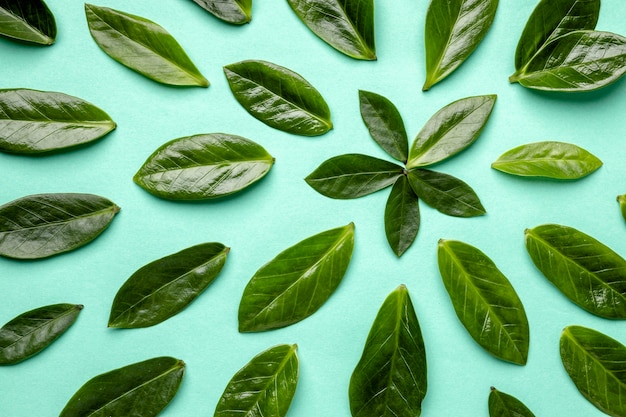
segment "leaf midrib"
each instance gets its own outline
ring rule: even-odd
[[[196,169],[204,167],[213,167],[234,166],[241,163],[257,163],[261,165],[271,165],[273,158],[271,157],[267,157],[269,158],[257,159],[222,160],[216,161],[214,163],[209,163],[203,164],[196,161],[190,160],[195,164],[186,166],[179,166],[175,168],[169,169],[162,164],[158,163],[158,166],[164,169],[156,169],[141,176],[150,176],[158,174],[181,172],[192,169]]]
[[[42,228],[51,227],[59,225],[65,225],[82,219],[86,219],[92,217],[97,217],[102,215],[108,212],[115,214],[119,211],[119,207],[114,204],[112,206],[96,211],[90,213],[86,215],[74,216],[68,220],[58,221],[54,221],[48,222],[42,225],[37,225],[29,227],[22,227],[18,229],[4,231],[0,231],[0,236],[8,234],[17,233],[30,230],[34,230]]]
[[[437,188],[430,184],[430,183],[423,180],[416,173],[413,177],[431,189],[435,190],[439,193],[443,194],[447,197],[463,205],[468,208],[472,209],[474,211],[479,211],[484,214],[484,209],[480,209],[480,207],[476,207],[465,201],[464,201],[457,197],[451,194],[449,190],[442,190],[441,188]],[[452,177],[459,181],[462,181],[456,177]],[[417,196],[423,200],[423,197]],[[418,170],[422,168],[418,168]],[[458,187],[454,187],[454,189]],[[417,191],[415,194],[417,195]]]
[[[29,23],[24,19],[19,16],[12,13],[1,7],[0,8],[0,15],[3,10],[6,11],[6,15],[15,19],[13,20],[23,23],[24,26],[30,29],[34,34],[39,35],[40,39],[46,43],[44,44],[50,44],[50,41],[54,41],[52,38],[45,34],[37,28]],[[17,39],[21,39],[7,34],[6,36],[10,36],[12,38]]]

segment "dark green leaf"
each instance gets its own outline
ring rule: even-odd
[[[225,263],[229,249],[220,243],[204,243],[183,250],[152,262],[137,270],[122,286],[116,295],[111,308],[108,327],[135,328],[153,326],[173,316],[185,308],[208,287],[219,274]]]
[[[501,272],[489,257],[477,248],[462,242],[442,239],[438,245],[438,264],[442,279],[458,317],[475,341],[486,350],[499,359],[521,365],[526,364],[529,346],[529,325],[522,303],[510,282]]]
[[[490,417],[535,417],[533,413],[520,401],[516,398],[510,395],[500,391],[493,387],[491,387],[488,403]]]
[[[352,417],[408,416],[419,416],[421,412],[421,404],[427,392],[427,368],[425,348],[419,324],[408,291],[402,284],[388,296],[381,307],[374,321],[366,341],[362,355],[352,374],[349,387],[349,397]]]
[[[94,105],[79,98],[56,92],[47,92],[25,89],[6,89],[0,91],[0,151],[14,153],[33,154],[60,150],[88,143],[102,137],[114,129],[116,125],[106,113]]]
[[[31,43],[42,45],[50,45],[54,43],[57,32],[54,16],[43,0],[0,0],[0,35],[16,40]]]
[[[626,260],[599,241],[571,227],[552,224],[546,224],[525,231],[525,245],[530,256],[536,266],[550,282],[572,301],[589,312],[605,318],[626,319]]]
[[[33,259],[42,258],[73,250],[90,242],[106,229],[120,209],[117,205],[105,198],[91,194],[59,193],[31,195],[12,201],[0,207],[0,255],[12,258],[23,259]]]
[[[184,375],[185,366],[184,361],[170,357],[159,357],[132,364],[97,376],[86,382],[72,397],[61,412],[60,417],[153,417],[158,415],[175,396]]]
[[[376,60],[374,28],[374,0],[287,0],[291,7],[303,23],[320,38],[339,51],[353,58],[367,60]]]
[[[401,116],[394,104],[386,98],[375,93],[360,90],[359,93],[361,116],[369,131],[373,139],[392,157],[401,162],[405,163],[408,157],[408,140],[404,124]]]
[[[83,306],[71,304],[56,304],[38,308],[19,315],[0,328],[0,365],[7,365],[14,364],[31,357],[46,348],[65,332],[75,321]]]
[[[228,23],[235,24],[242,24],[250,22],[251,16],[252,0],[192,0],[198,5],[220,19]]]
[[[290,133],[306,136],[314,136],[323,134],[329,131],[332,127],[328,105],[318,91],[300,75],[286,68],[269,62],[257,60],[247,60],[225,66],[224,71],[231,90],[237,101],[254,117],[271,127]]]
[[[620,206],[620,210],[623,218],[626,220],[626,194],[621,194],[623,195],[618,195],[617,200]]]
[[[239,332],[261,331],[284,327],[305,319],[319,309],[333,293],[340,283],[346,271],[350,261],[354,244],[354,225],[351,223],[345,226],[326,231],[310,237],[285,250],[259,269],[246,286],[239,307]]]
[[[219,133],[178,138],[163,145],[152,154],[134,176],[135,183],[156,196],[167,199],[184,200],[212,199],[228,195],[244,189],[264,177],[272,167],[274,159],[264,148],[254,142],[239,136]]]
[[[282,417],[286,415],[296,390],[299,373],[299,363],[296,351],[297,345],[278,345],[264,351],[256,356],[240,370],[235,374],[228,384],[217,405],[214,417],[232,417],[249,416]]]
[[[109,8],[85,4],[85,11],[90,32],[95,42],[105,53],[118,62],[135,71],[155,81],[165,84],[179,86],[193,86],[208,87],[209,83],[199,71],[176,40],[163,28],[157,24],[145,18]]]
[[[385,222],[385,231],[388,242],[395,254],[399,257],[408,249],[415,239],[417,235],[420,223],[420,216],[418,199],[409,184],[406,176],[402,175],[396,181],[391,191],[386,205],[384,218]]]

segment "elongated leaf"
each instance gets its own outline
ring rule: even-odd
[[[152,194],[162,198],[178,200],[193,200],[219,198],[240,191],[263,178],[270,171],[275,159],[262,147],[254,142],[239,136],[220,133],[214,133],[179,138],[162,145],[150,156],[134,176],[134,182]]]
[[[238,25],[250,22],[251,16],[252,0],[192,0],[197,4],[221,20],[225,21],[225,22]]]
[[[584,149],[573,144],[551,141],[546,141],[527,144],[511,149],[500,156],[491,166],[500,171],[514,175],[522,176],[541,177],[570,180],[582,178],[590,174],[602,166],[602,161]]]
[[[261,352],[235,374],[228,384],[217,405],[214,417],[239,417],[243,415],[248,416],[282,417],[286,415],[296,390],[299,373],[299,363],[296,351],[297,345],[278,345]]]
[[[402,175],[396,181],[391,191],[386,205],[384,218],[385,222],[385,231],[388,242],[395,254],[399,257],[408,249],[415,239],[419,230],[420,220],[419,206],[418,199],[413,190],[410,186],[406,176]]]
[[[54,16],[43,0],[0,0],[0,35],[15,40],[46,46],[54,43],[57,32]]]
[[[302,22],[315,34],[334,48],[343,53],[355,59],[370,60],[376,60],[374,28],[374,0],[287,0],[293,10]]]
[[[431,117],[416,137],[410,149],[407,169],[431,165],[444,160],[463,150],[476,140],[489,118],[496,100],[497,95],[485,95],[461,99],[447,105]]]
[[[488,399],[489,413],[490,417],[502,417],[506,416],[515,417],[535,417],[533,413],[520,401],[516,398],[510,395],[500,391],[493,387],[491,387],[491,391]]]
[[[488,256],[478,249],[463,242],[440,239],[438,246],[438,264],[442,279],[458,318],[476,342],[491,354],[500,359],[524,366],[527,360],[529,345],[529,326],[523,305],[512,285]]]
[[[239,307],[239,332],[263,331],[287,326],[302,320],[311,315],[323,305],[339,285],[349,265],[354,244],[354,224],[351,223],[345,226],[329,230],[310,237],[285,250],[259,269],[246,286]]]
[[[217,277],[224,265],[229,249],[220,243],[204,243],[183,250],[152,262],[137,270],[121,287],[115,297],[111,309],[108,326],[120,328],[133,328],[153,326],[177,314],[199,296],[213,281]]]
[[[0,330],[0,365],[8,365],[17,363],[29,358],[46,348],[65,332],[75,321],[83,306],[71,304],[56,304],[37,308],[21,314],[4,325]]]
[[[199,71],[176,40],[163,28],[154,22],[139,16],[108,8],[85,4],[85,9],[87,21],[91,35],[98,46],[109,56],[123,65],[159,83],[178,86],[193,86],[208,87],[209,83]]]
[[[33,259],[42,258],[73,250],[90,242],[106,229],[120,209],[117,205],[105,198],[93,194],[59,193],[31,195],[12,201],[0,207],[0,255],[12,258],[23,259]]]
[[[100,138],[115,129],[116,125],[108,114],[92,104],[79,98],[56,92],[47,92],[25,89],[6,89],[0,91],[0,151],[14,153],[35,154],[61,150],[85,144]]]
[[[552,224],[546,224],[525,231],[525,244],[528,252],[535,265],[551,283],[573,302],[589,312],[605,318],[626,319],[626,260],[599,241],[571,227]]]
[[[175,396],[184,375],[185,366],[184,361],[170,357],[158,357],[122,367],[97,376],[86,382],[72,397],[61,412],[60,417],[94,417],[98,416],[117,417],[153,417],[158,415]]]
[[[385,97],[371,92],[360,90],[359,93],[361,116],[373,139],[392,157],[401,162],[406,163],[408,156],[408,140],[403,120],[395,105]]]
[[[495,17],[499,0],[431,0],[426,17],[425,30],[426,80],[423,87],[424,92],[445,78],[467,59],[487,33]]]
[[[269,62],[257,60],[247,60],[225,66],[224,72],[232,92],[237,101],[254,117],[271,127],[290,133],[306,136],[312,136],[321,135],[329,131],[332,127],[330,111],[327,104],[321,95],[311,84],[298,74],[284,67]]]
[[[420,416],[421,404],[427,392],[427,371],[426,354],[419,323],[406,286],[401,285],[388,296],[381,307],[373,323],[365,344],[362,355],[352,374],[349,387],[349,397],[352,417]]]
[[[582,395],[601,411],[611,416],[618,417],[626,415],[626,405],[623,399],[626,394],[626,347],[616,340],[595,330],[579,326],[568,326],[563,331],[560,341],[560,355],[565,369]]]
[[[617,200],[620,206],[620,210],[623,218],[626,220],[626,194],[622,194],[617,196]]]

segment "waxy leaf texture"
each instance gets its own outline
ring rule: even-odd
[[[398,178],[391,191],[387,201],[384,217],[385,227],[385,231],[388,242],[395,254],[399,257],[407,250],[416,238],[419,228],[420,222],[419,201],[408,181],[407,177],[403,175]]]
[[[510,395],[491,387],[491,391],[488,399],[489,415],[491,417],[502,417],[506,416],[515,417],[535,417],[535,415],[520,401],[516,398]]]
[[[0,0],[0,35],[15,40],[40,45],[46,46],[54,44],[57,32],[56,24],[54,16],[43,0]]]
[[[252,0],[192,0],[198,5],[220,19],[228,23],[240,25],[250,22],[251,18]]]
[[[403,120],[399,112],[393,103],[386,98],[376,93],[360,90],[359,95],[361,116],[370,133],[371,137],[376,141],[379,146],[395,159],[405,164],[408,157],[408,140]]]

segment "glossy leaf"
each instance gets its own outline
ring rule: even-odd
[[[263,331],[287,326],[302,320],[311,315],[321,307],[333,293],[340,283],[349,265],[354,244],[354,225],[351,223],[345,226],[329,230],[310,237],[285,250],[259,269],[246,286],[239,307],[239,332]]]
[[[138,270],[124,283],[115,296],[111,309],[108,326],[120,328],[133,328],[153,326],[173,316],[181,311],[200,295],[216,278],[224,266],[229,249],[220,243],[204,243],[186,249],[149,263]]]
[[[252,0],[192,0],[197,4],[221,20],[228,23],[240,25],[250,22],[251,16]]]
[[[239,136],[220,133],[214,133],[179,138],[162,145],[150,156],[134,176],[134,182],[152,194],[162,198],[178,200],[190,200],[211,199],[225,196],[239,191],[262,179],[270,171],[275,159],[262,147],[256,143]]]
[[[408,140],[403,120],[395,105],[385,97],[371,92],[360,90],[359,93],[361,116],[372,137],[390,156],[399,161],[405,163],[408,157]]]
[[[97,376],[86,382],[72,397],[61,412],[60,417],[84,417],[88,416],[127,417],[153,417],[158,415],[175,396],[184,375],[185,366],[184,361],[170,357],[158,357],[122,367]]]
[[[616,340],[595,330],[579,326],[569,326],[564,329],[560,341],[560,355],[565,369],[582,395],[601,411],[611,416],[618,417],[626,415],[626,405],[623,400],[626,393],[626,347]]]
[[[426,79],[423,89],[425,91],[445,78],[467,59],[486,35],[495,17],[499,0],[431,0],[426,16],[425,31]]]
[[[85,144],[100,138],[115,129],[116,125],[108,114],[92,104],[79,98],[56,92],[48,92],[25,89],[6,89],[0,91],[0,151],[12,153],[35,154],[61,150]]]
[[[388,416],[411,417],[420,415],[422,402],[425,397],[427,389],[427,371],[426,354],[419,324],[408,291],[402,284],[388,296],[381,307],[373,323],[365,344],[362,355],[352,374],[349,386],[349,398],[352,417],[373,417]]]
[[[65,193],[43,194],[26,196],[0,206],[0,255],[12,258],[23,259],[33,259],[42,258],[73,250],[90,242],[106,229],[120,208],[112,202],[100,196],[89,194]]]
[[[620,206],[620,210],[623,218],[626,220],[626,194],[622,194],[617,196],[617,200]]]
[[[533,413],[520,401],[516,398],[510,395],[500,391],[493,387],[492,386],[488,401],[489,413],[490,417],[502,417],[506,416],[515,417],[535,417]]]
[[[334,48],[343,53],[355,59],[370,60],[376,60],[374,28],[374,0],[287,0],[293,10],[302,22],[315,34]]]
[[[4,36],[10,39],[46,46],[54,43],[57,32],[56,24],[54,16],[43,0],[0,0],[0,35]]]
[[[399,257],[408,249],[415,239],[419,230],[420,218],[418,198],[410,186],[406,176],[402,175],[396,181],[392,189],[386,204],[384,220],[385,220],[385,231],[388,242],[395,254]]]
[[[525,244],[531,259],[544,276],[572,301],[589,312],[605,318],[626,319],[626,260],[608,247],[595,239],[573,228],[554,224],[546,224],[525,231]]]
[[[438,264],[442,279],[458,318],[475,341],[486,350],[499,359],[521,365],[526,365],[529,346],[529,326],[523,305],[512,285],[489,257],[477,248],[462,242],[442,239],[438,245]]]
[[[90,33],[97,45],[109,56],[123,65],[159,83],[178,86],[193,86],[208,87],[209,83],[199,71],[176,40],[166,30],[156,23],[142,17],[105,7],[100,7],[85,3],[85,10]]]
[[[228,384],[217,405],[214,417],[232,417],[249,416],[282,417],[286,415],[296,390],[299,373],[299,363],[296,351],[297,345],[278,345],[261,352],[235,374]]]
[[[0,365],[9,365],[17,363],[29,358],[46,348],[64,333],[75,321],[83,306],[71,304],[56,304],[37,308],[21,314],[10,321],[0,328]]]
[[[284,67],[269,62],[257,60],[247,60],[225,66],[224,72],[232,92],[237,101],[254,117],[271,127],[290,133],[306,136],[314,136],[321,135],[329,131],[332,127],[330,111],[326,102],[319,92],[306,80],[298,74]]]

